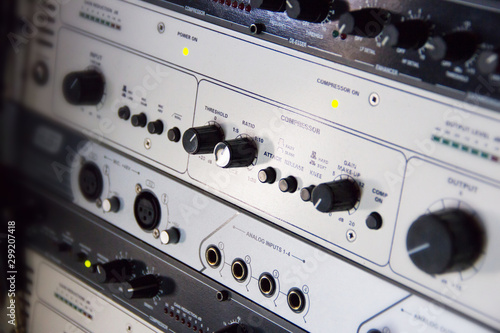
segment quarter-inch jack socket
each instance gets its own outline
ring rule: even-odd
[[[205,256],[207,262],[210,267],[215,268],[219,266],[221,262],[221,255],[220,251],[216,246],[212,245],[206,249]]]
[[[231,266],[231,271],[233,276],[236,281],[241,282],[245,281],[247,277],[248,273],[248,269],[246,264],[243,260],[239,259],[235,259],[237,260],[234,260]]]

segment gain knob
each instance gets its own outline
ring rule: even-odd
[[[63,93],[67,102],[73,105],[96,105],[102,100],[104,93],[105,82],[102,74],[94,70],[90,70],[86,71],[74,72],[67,74],[63,81]]]
[[[205,126],[197,127],[187,129],[182,138],[182,143],[184,148],[187,153],[192,154],[204,154],[213,153],[214,149],[217,144],[223,140],[224,135],[222,131],[219,126],[213,125],[209,125]]]
[[[408,253],[413,263],[420,269],[429,274],[440,274],[463,270],[471,267],[478,258],[482,252],[484,243],[484,235],[483,230],[478,220],[471,214],[458,209],[447,209],[436,212],[420,216],[411,226],[408,231],[406,242]]]
[[[257,8],[259,9],[280,12],[284,11],[286,7],[286,1],[284,0],[250,0],[250,4],[252,8]]]
[[[479,43],[479,38],[475,33],[467,31],[457,31],[444,35],[431,38],[426,44],[427,53],[433,60],[438,61],[444,60],[453,61],[464,61],[472,57],[476,50]]]
[[[315,187],[312,192],[312,202],[317,210],[321,212],[326,213],[337,211],[345,211],[353,208],[359,199],[359,189],[356,183],[348,179],[343,179],[341,180],[321,184]]]
[[[383,46],[397,47],[407,49],[419,49],[425,44],[429,37],[430,32],[428,23],[422,20],[414,19],[391,24],[385,26],[381,33],[381,40]]]
[[[95,278],[97,282],[101,283],[118,282],[122,282],[126,281],[130,279],[132,274],[132,264],[129,260],[123,259],[119,259],[103,264],[96,264],[94,267]]]
[[[123,283],[122,288],[123,295],[128,299],[145,298],[151,298],[157,295],[160,290],[160,281],[158,277],[154,275],[149,274],[149,275],[142,276],[134,279],[128,282]]]
[[[218,166],[223,168],[244,167],[251,165],[256,157],[257,151],[255,143],[250,138],[240,138],[235,140],[222,141],[215,146],[214,151],[215,162]]]
[[[304,21],[313,22],[320,22],[325,19],[329,11],[328,2],[323,0],[286,0],[286,10],[287,14],[290,18]]]
[[[340,16],[338,25],[340,34],[341,33],[369,38],[374,38],[380,34],[385,25],[389,24],[393,18],[393,14],[389,11],[378,8],[365,8],[362,9],[345,13]]]

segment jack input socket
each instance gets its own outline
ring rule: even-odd
[[[271,297],[275,294],[276,286],[274,278],[268,273],[264,273],[260,275],[258,282],[260,292],[266,297]]]
[[[221,255],[220,251],[216,246],[212,245],[206,249],[205,256],[205,258],[207,262],[210,267],[215,268],[219,266],[221,262]]]
[[[293,289],[290,289],[287,295],[287,301],[288,305],[293,312],[299,313],[303,311],[305,307],[305,297],[303,293],[300,289],[296,288],[291,288]]]
[[[241,282],[245,281],[247,277],[248,273],[248,269],[246,264],[243,260],[239,259],[235,259],[237,260],[234,260],[231,266],[231,271],[233,276],[236,281]]]

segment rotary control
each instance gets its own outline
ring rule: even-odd
[[[73,105],[97,105],[102,100],[104,93],[105,82],[102,74],[94,70],[90,70],[86,71],[74,72],[67,74],[63,81],[63,93],[67,102]]]
[[[286,1],[284,0],[251,0],[250,3],[251,7],[260,9],[265,10],[280,12],[284,11],[286,7]]]
[[[131,122],[132,126],[137,127],[145,127],[147,123],[147,117],[145,113],[142,113],[134,115],[131,118]]]
[[[447,209],[421,216],[413,223],[408,231],[406,242],[408,253],[410,258],[417,267],[428,274],[440,274],[464,270],[472,266],[482,252],[484,244],[484,235],[483,230],[479,222],[474,216],[467,212],[455,208],[453,209]]]
[[[480,41],[478,36],[474,33],[469,31],[457,31],[444,35],[431,38],[427,44],[426,43],[427,52],[432,59],[436,61],[444,60],[453,61],[465,61],[472,57],[475,52]]]
[[[382,46],[397,47],[407,49],[419,49],[425,44],[429,37],[430,31],[428,23],[422,20],[414,19],[387,25],[383,28],[381,35]]]
[[[237,323],[231,324],[223,328],[216,331],[215,333],[246,333],[251,331],[246,328],[246,327],[240,324]]]
[[[478,58],[477,67],[480,73],[487,74],[500,73],[500,60],[499,62],[500,55],[500,51],[483,51]]]
[[[103,200],[102,205],[103,211],[107,213],[112,212],[118,212],[120,208],[121,204],[120,205],[120,200],[118,197],[114,196]]]
[[[243,167],[250,166],[253,162],[257,153],[257,149],[253,141],[248,138],[233,139],[235,140],[222,141],[215,146],[214,151],[215,163],[220,167],[224,168]]]
[[[152,134],[157,134],[159,135],[163,133],[164,127],[163,123],[161,120],[157,120],[155,121],[149,122],[147,128],[149,133]]]
[[[340,16],[338,25],[340,33],[344,33],[346,34],[369,38],[374,38],[378,36],[386,25],[390,24],[393,18],[393,14],[386,10],[378,8],[366,8],[345,13]]]
[[[359,189],[356,183],[348,179],[342,179],[340,180],[321,184],[315,187],[312,192],[312,201],[316,209],[321,212],[325,213],[337,211],[346,211],[355,207],[355,205],[359,199]]]
[[[328,2],[323,0],[286,0],[286,10],[287,14],[290,18],[304,21],[313,22],[320,22],[325,19],[328,14],[329,10],[328,6]]]
[[[224,135],[222,131],[219,126],[213,125],[206,125],[208,126],[197,127],[191,128],[185,131],[183,136],[182,141],[183,146],[186,152],[190,154],[204,154],[213,153],[214,149],[217,144],[223,140]]]
[[[160,290],[160,281],[158,277],[154,275],[150,274],[148,275],[142,276],[134,279],[128,282],[123,283],[122,287],[124,287],[122,291],[124,296],[128,299],[147,298],[151,298],[157,295]]]
[[[122,282],[126,281],[131,278],[133,267],[132,263],[128,260],[124,259],[119,259],[103,264],[96,264],[94,267],[95,278],[97,282],[101,283],[118,282]]]

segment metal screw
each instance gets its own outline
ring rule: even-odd
[[[135,192],[138,194],[142,192],[142,186],[140,184],[136,184],[135,187]]]
[[[165,32],[165,24],[163,22],[159,22],[161,23],[158,23],[157,28],[158,32],[162,34],[163,33]]]
[[[369,97],[369,102],[371,106],[377,106],[380,102],[380,98],[378,94],[376,93],[371,93]]]
[[[96,203],[97,208],[101,208],[102,207],[102,203],[101,199],[97,199],[95,203]]]
[[[347,229],[346,237],[349,242],[353,242],[357,239],[357,235],[355,231],[353,229],[349,229],[348,231]]]
[[[151,147],[152,143],[150,139],[148,138],[146,139],[145,139],[144,143],[144,147],[149,150]]]
[[[154,229],[152,234],[155,239],[158,239],[160,235],[160,233],[159,229],[155,228],[157,229]]]

